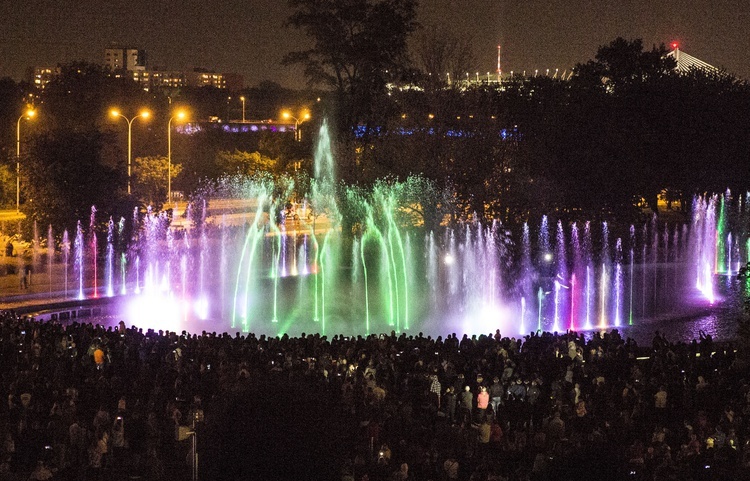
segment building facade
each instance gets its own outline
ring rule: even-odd
[[[146,91],[156,88],[209,87],[238,91],[244,88],[244,80],[241,75],[233,73],[223,73],[203,68],[195,68],[191,71],[148,69],[145,50],[129,47],[110,47],[104,49],[103,66],[113,76],[119,78],[130,78]],[[27,78],[39,89],[44,89],[50,81],[60,74],[61,70],[60,65],[56,67],[35,67],[26,71]]]
[[[128,47],[113,47],[111,48],[106,48],[104,54],[104,67],[113,72],[125,72],[142,71],[146,69],[146,55],[145,50],[140,50],[136,48]]]
[[[61,73],[61,66],[55,67],[34,67],[31,81],[37,89],[43,90],[53,79]]]

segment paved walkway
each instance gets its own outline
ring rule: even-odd
[[[61,287],[55,282],[50,282],[50,277],[48,273],[32,273],[28,276],[26,288],[22,286],[21,275],[17,273],[20,267],[16,262],[16,258],[8,258],[0,255],[0,309],[17,309],[23,307],[70,300],[73,291],[69,291],[67,299],[64,292],[60,292]]]
[[[22,254],[31,246],[28,242],[21,241],[17,235],[18,229],[16,223],[25,219],[25,214],[19,213],[14,209],[0,209],[0,309],[16,309],[29,306],[58,302],[66,300],[65,292],[57,292],[60,288],[54,280],[57,269],[53,270],[52,277],[48,269],[43,273],[33,271],[27,279],[27,286],[23,287],[20,273],[24,266],[24,258]],[[13,246],[13,255],[8,256],[6,252],[6,245],[10,239]]]

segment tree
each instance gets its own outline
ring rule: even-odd
[[[16,179],[15,174],[16,162],[15,137],[18,117],[25,111],[24,104],[30,99],[25,95],[24,84],[18,84],[10,78],[6,77],[0,79],[0,205],[15,205],[15,199]],[[29,138],[36,125],[22,125],[24,140]]]
[[[136,111],[148,105],[148,96],[132,79],[109,76],[102,66],[83,62],[74,62],[63,66],[62,65],[60,74],[54,78],[44,90],[41,96],[45,107],[40,114],[44,116],[44,125],[51,129],[64,129],[75,131],[97,130],[105,122],[109,122],[108,113],[110,108],[116,106],[125,111]]]
[[[149,156],[135,158],[135,168],[134,172],[135,176],[134,189],[136,196],[149,205],[159,208],[167,196],[167,191],[169,171],[169,159],[165,156]],[[171,167],[172,180],[179,175],[182,170],[182,165],[173,163]]]
[[[591,86],[598,86],[606,90],[616,92],[620,89],[629,87],[661,77],[674,74],[674,69],[676,65],[674,58],[667,56],[668,51],[663,43],[659,47],[653,46],[650,51],[644,51],[642,40],[638,39],[630,41],[618,37],[608,45],[600,46],[594,60],[589,61],[585,64],[578,64],[574,69],[573,83]]]
[[[14,82],[10,77],[0,78],[0,136],[3,146],[11,146],[11,140],[15,140],[15,123],[19,115],[23,114],[24,94],[22,87]]]
[[[407,39],[416,28],[417,0],[290,0],[289,5],[296,10],[287,20],[290,26],[304,31],[314,41],[310,49],[289,53],[283,61],[287,64],[303,64],[309,84],[320,84],[334,89],[338,100],[337,113],[340,127],[350,128],[360,122],[369,122],[371,118],[370,106],[375,97],[384,93],[387,84],[407,70]]]
[[[232,175],[240,175],[251,176],[265,172],[271,174],[275,174],[278,161],[262,155],[258,152],[252,152],[252,153],[236,150],[233,152],[223,151],[217,152],[216,161],[217,165],[227,174]]]
[[[477,63],[473,51],[473,38],[469,36],[459,36],[454,34],[452,30],[444,26],[440,27],[433,26],[422,31],[418,38],[414,54],[417,66],[421,71],[421,78],[420,82],[427,90],[437,90],[445,88],[451,80],[463,78],[464,72],[474,72],[477,68]]]
[[[577,65],[571,83],[570,112],[563,130],[573,130],[560,137],[561,155],[569,157],[564,171],[570,172],[577,185],[584,186],[578,192],[599,192],[587,197],[606,199],[621,206],[643,198],[654,212],[658,211],[657,196],[665,189],[677,191],[688,201],[692,193],[711,191],[723,191],[727,186],[744,188],[747,172],[736,160],[748,156],[748,131],[747,122],[748,90],[746,84],[725,73],[697,69],[687,73],[675,71],[676,62],[662,45],[645,52],[641,40],[628,41],[619,37],[609,44],[599,48],[594,61]],[[712,169],[705,169],[708,162]]]
[[[55,130],[41,135],[35,140],[31,153],[25,161],[29,167],[25,169],[24,192],[26,199],[23,208],[28,217],[42,226],[52,225],[57,233],[64,228],[73,229],[77,220],[88,218],[93,204],[99,211],[115,218],[132,215],[134,204],[123,190],[116,187],[125,185],[125,170],[105,166],[101,161],[101,152],[105,137],[97,131],[77,132]]]
[[[15,208],[15,198],[16,179],[15,164],[16,160],[15,157],[6,165],[0,165],[0,205],[8,206],[12,204]]]

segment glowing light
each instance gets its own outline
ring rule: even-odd
[[[682,276],[687,275],[703,290],[704,304],[723,301],[714,275],[719,238],[726,241],[721,259],[734,271],[736,262],[750,251],[744,232],[734,230],[733,211],[745,212],[729,200],[719,217],[719,197],[698,201],[693,227],[687,226],[670,242],[669,228],[661,235],[655,220],[643,228],[643,238],[636,238],[634,226],[630,226],[629,259],[623,256],[623,242],[618,238],[612,255],[605,227],[601,247],[593,247],[588,223],[579,243],[578,227],[573,223],[570,238],[565,235],[566,226],[559,221],[557,241],[551,244],[547,219],[543,219],[538,242],[533,246],[525,223],[520,263],[495,250],[500,236],[512,234],[499,225],[469,224],[462,230],[448,229],[442,242],[431,234],[424,239],[424,249],[411,246],[413,237],[404,233],[399,222],[400,184],[377,187],[369,198],[358,199],[365,215],[359,237],[354,238],[351,257],[344,255],[334,216],[339,214],[333,202],[327,203],[329,177],[321,174],[328,184],[309,200],[326,222],[315,225],[305,201],[290,235],[291,223],[269,224],[287,200],[270,196],[276,186],[253,183],[247,194],[256,213],[251,224],[248,219],[232,250],[222,247],[215,258],[205,231],[190,222],[206,212],[205,207],[186,217],[185,237],[176,237],[170,227],[165,234],[159,217],[150,211],[145,217],[134,214],[134,226],[143,218],[142,250],[117,252],[115,238],[123,236],[124,218],[116,232],[115,223],[109,221],[105,267],[108,297],[117,289],[128,293],[143,291],[135,316],[122,319],[177,331],[196,326],[193,321],[232,319],[232,327],[277,333],[307,331],[313,319],[319,323],[312,330],[324,332],[327,322],[338,329],[340,317],[356,317],[368,332],[382,332],[386,322],[397,332],[409,329],[410,315],[418,328],[422,311],[435,315],[438,325],[425,325],[427,333],[433,328],[462,327],[465,333],[487,333],[499,328],[514,333],[537,329],[551,330],[609,328],[625,323],[625,309],[629,308],[628,323],[632,322],[634,302],[643,303],[642,318],[663,311],[674,292],[661,287],[683,287]],[[65,233],[61,258],[80,286],[82,279],[96,279],[96,244],[79,227],[73,252]],[[508,259],[518,266],[518,277],[503,278],[503,267]],[[339,272],[347,273],[349,258],[354,262],[351,283],[342,281]],[[717,237],[717,220],[725,215],[724,234]],[[209,272],[220,273],[220,282],[208,282]],[[222,227],[222,245],[228,238],[228,223]],[[298,280],[280,280],[288,274],[301,275]],[[423,277],[421,256],[427,261]],[[68,264],[68,255],[73,254],[76,262]],[[502,286],[506,283],[514,289],[505,292]],[[119,264],[120,283],[114,278]],[[636,250],[644,252],[635,263]],[[328,147],[319,156],[329,155]],[[350,283],[356,290],[345,290]]]
[[[204,320],[208,319],[209,313],[209,303],[207,297],[201,297],[194,302],[193,309],[195,314],[200,320]]]
[[[603,329],[607,327],[607,298],[608,282],[607,267],[605,263],[602,266],[599,291],[600,289],[600,317],[599,328]]]
[[[542,287],[539,287],[537,296],[538,298],[538,318],[537,331],[541,331],[542,329],[542,310],[543,300],[545,295],[543,290]]]
[[[570,280],[570,289],[571,293],[570,304],[570,325],[569,329],[572,331],[575,330],[575,317],[576,307],[575,303],[576,297],[576,277],[573,273]]]
[[[181,331],[183,326],[182,319],[187,306],[185,302],[170,296],[159,295],[158,293],[133,297],[128,304],[126,310],[126,319],[132,324],[144,324],[159,330],[168,330],[176,332]]]
[[[679,45],[678,42],[674,41],[671,44],[671,48],[674,50],[678,49]]]
[[[557,278],[554,282],[554,304],[553,327],[553,332],[559,332],[560,330],[559,320],[560,292],[561,285]]]
[[[498,329],[502,332],[506,331],[510,317],[510,312],[505,306],[491,305],[485,305],[466,316],[463,321],[463,332],[472,333],[485,333],[492,332]]]

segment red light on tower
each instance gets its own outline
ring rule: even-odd
[[[671,43],[671,47],[673,50],[677,50],[679,46],[678,42],[674,41]]]

